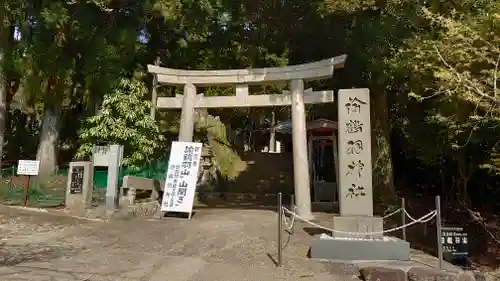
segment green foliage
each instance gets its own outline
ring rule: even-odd
[[[385,178],[382,188],[391,182],[391,154],[389,132],[393,132],[399,147],[393,151],[408,160],[418,159],[421,170],[439,171],[446,178],[471,178],[479,167],[495,172],[500,168],[498,89],[499,1],[483,0],[440,1],[436,0],[335,0],[297,1],[161,0],[144,1],[76,0],[32,1],[17,0],[8,2],[1,11],[5,30],[17,26],[21,32],[21,41],[2,43],[4,75],[12,86],[10,98],[17,92],[12,111],[8,129],[8,158],[26,155],[34,158],[36,143],[30,138],[29,144],[17,146],[17,142],[28,134],[37,136],[43,110],[50,107],[60,112],[60,141],[62,165],[73,156],[77,147],[79,158],[88,155],[92,144],[120,143],[125,145],[127,166],[138,166],[164,155],[162,131],[176,136],[179,113],[174,111],[158,111],[156,118],[161,132],[149,117],[148,102],[144,101],[148,89],[137,80],[122,79],[136,73],[146,74],[146,65],[157,62],[161,66],[183,69],[231,69],[276,66],[309,62],[346,53],[348,58],[344,69],[336,71],[333,79],[307,82],[307,87],[326,89],[369,87],[371,91],[376,154],[384,154],[385,159],[375,159],[374,182],[381,175]],[[252,143],[252,133],[265,127],[265,120],[273,110],[279,121],[289,118],[289,109],[264,108],[211,109],[208,114],[220,117],[214,126],[201,131],[212,145],[220,173],[230,178],[237,174],[239,157],[231,148],[225,130],[236,131],[234,139],[245,139],[246,144]],[[289,85],[285,84],[250,87],[251,94],[279,94]],[[317,117],[335,118],[336,114],[331,105],[308,107],[308,114]],[[233,95],[235,90],[225,86],[204,88],[200,86],[198,90],[208,96]],[[172,96],[183,91],[170,87],[159,87],[159,96]],[[148,39],[139,43],[139,33]],[[81,129],[79,120],[86,120]],[[150,86],[149,77],[143,80]]]
[[[128,79],[122,78],[113,92],[105,96],[102,106],[98,114],[87,118],[84,125],[79,134],[81,145],[76,156],[80,158],[91,154],[92,145],[120,144],[124,146],[124,165],[128,167],[138,167],[144,164],[151,162],[165,146],[165,140],[154,120],[150,116],[150,111],[151,103],[143,98],[148,94],[148,90],[143,82],[136,79]]]
[[[421,32],[406,40],[405,45],[397,50],[389,62],[393,67],[394,75],[406,80],[404,86],[410,93],[406,106],[419,107],[421,119],[428,128],[435,132],[431,137],[435,138],[433,149],[428,146],[430,138],[428,134],[416,143],[428,150],[434,151],[434,157],[439,154],[458,161],[470,162],[475,167],[487,168],[496,172],[500,171],[498,155],[498,136],[500,132],[500,99],[497,85],[500,60],[500,40],[497,35],[500,31],[498,23],[500,16],[500,6],[497,2],[485,1],[465,4],[470,10],[435,11],[421,7],[419,14],[428,24],[432,31]]]
[[[196,129],[204,135],[203,141],[210,149],[215,159],[215,166],[220,176],[227,180],[232,180],[236,178],[243,168],[244,164],[231,143],[227,134],[227,126],[218,119],[220,118],[215,118],[204,111],[200,111],[197,117],[196,123]]]

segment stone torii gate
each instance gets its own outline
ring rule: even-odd
[[[308,161],[305,104],[334,103],[334,91],[314,91],[310,89],[304,90],[304,81],[327,79],[333,75],[335,68],[343,68],[347,55],[342,55],[336,57],[311,63],[282,67],[232,70],[182,70],[159,67],[154,65],[148,65],[148,71],[154,75],[154,81],[152,98],[153,106],[151,113],[154,118],[156,108],[165,109],[182,109],[179,136],[179,141],[191,142],[193,140],[195,111],[196,108],[262,107],[269,106],[291,106],[293,151],[294,183],[297,213],[304,218],[308,219],[312,218],[311,207],[309,166]],[[290,91],[285,91],[281,94],[267,95],[249,95],[249,85],[271,84],[291,80]],[[196,86],[209,86],[212,85],[235,86],[235,96],[204,97],[203,93],[197,94]],[[184,94],[173,97],[157,97],[156,89],[158,84],[184,86]]]

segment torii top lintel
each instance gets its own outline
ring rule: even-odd
[[[300,79],[307,80],[316,80],[330,78],[333,74],[335,68],[343,68],[347,55],[343,55],[311,63],[281,67],[228,70],[183,70],[167,68],[152,65],[148,65],[148,71],[153,74],[156,74],[158,83],[169,85],[181,85],[191,83],[195,85],[248,84],[263,84],[281,81]]]

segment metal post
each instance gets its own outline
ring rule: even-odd
[[[295,196],[293,193],[291,196],[291,206],[290,210],[295,213]],[[291,234],[294,235],[295,231],[295,223],[292,224]]]
[[[436,196],[435,200],[436,208],[436,219],[437,239],[437,246],[439,265],[439,269],[443,269],[443,251],[442,234],[442,230],[441,211],[441,207],[440,196]]]
[[[282,227],[283,219],[282,214],[283,216],[282,201],[282,192],[278,193],[278,244],[278,259],[277,263],[278,267],[281,267],[282,265]]]
[[[405,225],[406,223],[406,216],[405,203],[405,199],[403,198],[401,198],[401,219],[402,225]],[[403,229],[402,227],[402,239],[405,241],[407,241],[407,237],[406,228],[405,226]]]

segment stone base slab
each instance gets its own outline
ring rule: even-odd
[[[384,237],[380,239],[340,238],[323,235],[319,239],[315,240],[310,248],[310,257],[316,259],[349,261],[360,260],[391,260],[406,261],[410,260],[410,248],[409,243],[397,238],[389,237]]]
[[[345,237],[364,238],[369,239],[378,238],[382,238],[383,224],[383,218],[379,217],[359,216],[340,216],[333,218],[333,229],[337,230],[341,232],[359,233],[359,235],[353,234],[338,233],[336,232],[332,233],[332,236],[337,237]],[[373,233],[378,232],[381,234],[366,234],[369,233]]]
[[[395,263],[396,264],[382,265],[384,264],[363,266],[359,269],[362,280],[369,281],[445,281],[480,281],[482,276],[481,276],[474,272],[458,270],[448,271],[427,266],[414,264],[412,265],[399,264]]]

